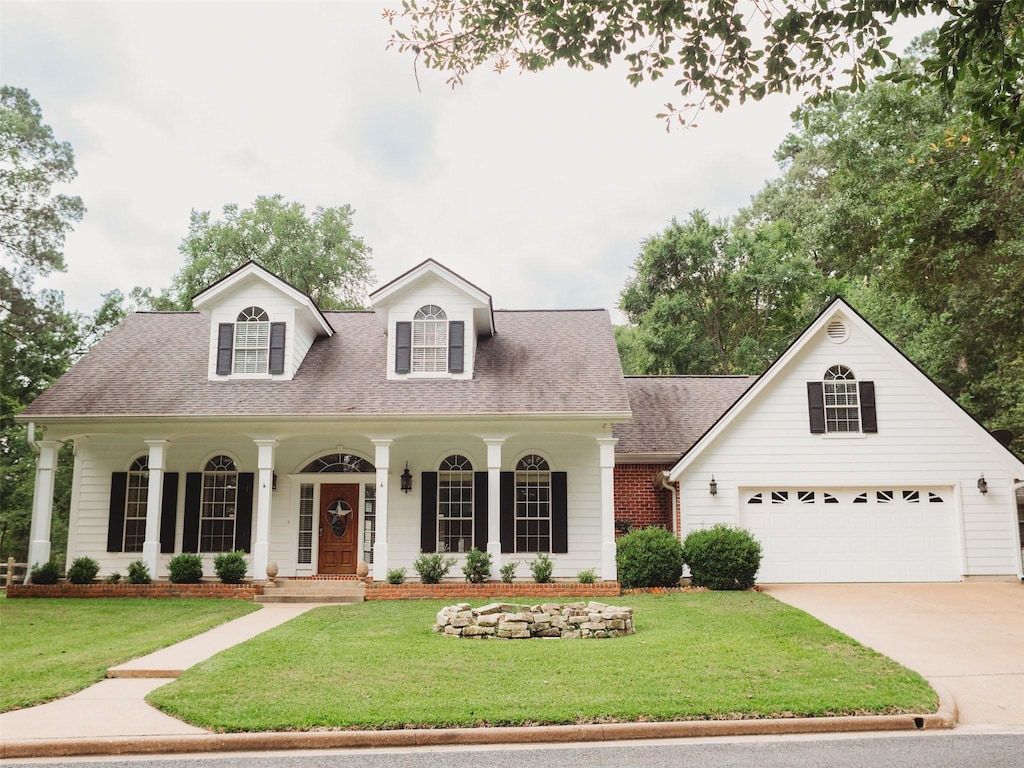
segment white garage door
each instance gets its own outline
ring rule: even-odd
[[[958,581],[961,575],[952,488],[911,488],[804,490],[797,488],[746,489],[741,495],[740,525],[750,529],[762,544],[763,556],[758,582],[861,582]]]

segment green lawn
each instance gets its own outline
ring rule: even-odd
[[[255,603],[234,600],[178,599],[7,599],[0,599],[0,712],[40,703],[78,691],[102,679],[108,668],[198,634],[212,627],[257,609]]]
[[[530,724],[912,712],[934,712],[938,698],[922,678],[800,612],[759,593],[704,593],[623,597],[616,602],[635,607],[636,635],[615,639],[495,641],[462,640],[434,634],[431,629],[440,601],[380,602],[317,609],[189,670],[178,680],[153,692],[148,700],[166,712],[213,730],[246,731],[350,727],[379,728]]]

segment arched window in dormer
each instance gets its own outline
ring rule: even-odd
[[[428,305],[419,309],[414,316],[412,331],[412,372],[446,372],[448,368],[448,324],[447,317],[443,309],[435,305]]]
[[[240,374],[284,374],[286,324],[282,322],[271,322],[268,313],[260,307],[250,306],[240,312],[234,323],[223,323],[219,324],[216,370],[217,375]]]
[[[267,373],[269,361],[270,325],[268,313],[260,307],[251,306],[240,312],[235,322],[234,337],[234,359],[233,372],[247,374]]]

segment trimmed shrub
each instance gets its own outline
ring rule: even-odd
[[[169,580],[173,583],[199,583],[203,577],[203,566],[202,559],[198,554],[190,553],[182,553],[172,557],[168,564]]]
[[[678,583],[682,573],[683,558],[682,547],[675,535],[663,527],[652,526],[632,530],[619,538],[616,544],[616,560],[619,580],[622,588],[669,587]]]
[[[142,560],[136,560],[128,564],[127,573],[128,582],[132,584],[147,584],[151,583],[151,576],[149,572],[148,567]]]
[[[93,582],[99,570],[99,565],[97,561],[88,557],[79,557],[74,560],[67,570],[67,579],[74,584],[89,584]]]
[[[713,590],[744,590],[753,587],[762,556],[761,545],[747,529],[718,524],[711,528],[692,531],[683,542],[683,557],[691,572],[691,583],[695,586],[706,587]]]
[[[482,583],[487,580],[491,573],[492,559],[490,554],[474,547],[468,552],[465,564],[462,569],[467,581],[471,583]]]
[[[501,580],[504,583],[513,583],[519,562],[517,561],[511,561],[500,567],[499,571]]]
[[[31,568],[30,575],[31,583],[42,585],[56,585],[60,577],[60,570],[58,564],[52,560],[44,564],[36,564]]]
[[[413,567],[419,575],[421,582],[427,584],[437,584],[445,577],[457,561],[455,557],[447,557],[442,553],[425,553],[421,552],[414,562]]]
[[[241,582],[245,575],[248,567],[245,558],[245,553],[241,551],[232,551],[225,553],[221,553],[216,556],[214,562],[214,569],[216,574],[220,579],[224,583],[236,584]]]
[[[393,569],[389,569],[386,573],[386,583],[394,585],[404,584],[406,577],[406,568],[395,568]]]
[[[116,584],[120,583],[122,578],[120,572],[114,571],[109,575],[105,581],[110,584]]]
[[[596,573],[594,569],[587,569],[579,572],[577,575],[578,582],[582,584],[593,584],[596,580]]]
[[[553,563],[546,553],[540,553],[537,558],[529,563],[529,564],[535,583],[547,583],[552,581]]]

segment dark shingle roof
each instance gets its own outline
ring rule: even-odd
[[[625,380],[633,416],[629,422],[614,425],[613,433],[619,440],[615,450],[619,454],[660,454],[682,456],[748,388],[757,378],[753,376],[655,376],[651,377],[627,377]]]
[[[385,367],[388,338],[372,312],[325,312],[336,335],[317,338],[292,381],[207,381],[210,319],[198,313],[134,313],[109,334],[23,412],[19,418],[126,416],[275,416],[413,414],[626,414],[630,406],[608,314],[605,310],[495,312],[499,334],[479,341],[473,380],[428,379],[387,381]]]

